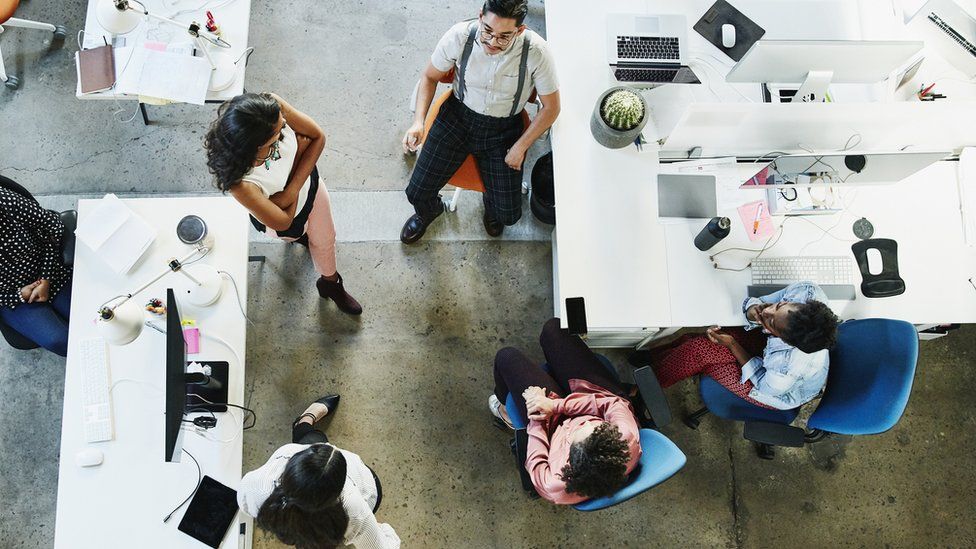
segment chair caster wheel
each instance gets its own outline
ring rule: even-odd
[[[689,416],[685,416],[682,420],[685,425],[689,428],[693,430],[697,430],[700,425],[700,420]]]
[[[451,213],[456,212],[456,205],[452,204],[448,204],[447,207],[448,211],[453,212]]]
[[[20,82],[18,77],[10,75],[7,79],[4,84],[7,88],[11,90],[15,90],[19,88],[19,84]]]
[[[61,25],[57,25],[55,29],[53,36],[55,40],[60,41],[65,39],[68,31],[66,27]]]

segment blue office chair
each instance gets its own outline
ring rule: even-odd
[[[830,365],[826,386],[817,408],[808,421],[806,430],[790,426],[800,410],[772,410],[755,406],[738,397],[710,378],[702,376],[700,390],[705,407],[683,420],[690,428],[697,428],[701,417],[710,412],[729,420],[745,422],[744,437],[755,442],[761,458],[773,459],[773,446],[800,446],[822,440],[832,433],[847,435],[865,435],[885,432],[896,424],[906,408],[914,377],[918,354],[918,336],[914,326],[904,321],[884,319],[864,319],[845,322],[839,326],[837,343],[830,353]]]
[[[75,242],[75,231],[77,224],[77,213],[74,209],[58,213],[65,228],[64,236],[61,244],[62,258],[63,263],[69,266],[73,265]],[[37,343],[22,335],[0,319],[0,333],[10,346],[19,350],[31,350],[40,347]],[[16,193],[36,203],[35,197],[22,186],[10,179],[0,175],[0,187]]]
[[[671,420],[671,414],[663,391],[649,367],[637,369],[634,375],[643,408],[637,411],[639,424],[655,428],[641,428],[639,432],[642,455],[627,484],[611,496],[591,499],[572,506],[579,511],[594,511],[610,507],[626,501],[663,482],[679,471],[686,462],[686,457],[672,441],[655,429],[666,426]],[[527,452],[527,439],[526,428],[528,421],[516,406],[510,393],[506,399],[506,409],[517,433],[512,445],[523,486],[533,497],[538,497],[524,466]],[[612,376],[619,381],[618,373],[608,358],[602,355],[597,355]],[[548,364],[542,364],[542,369],[549,371]]]

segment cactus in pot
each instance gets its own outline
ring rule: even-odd
[[[608,95],[604,100],[601,115],[604,121],[611,127],[620,131],[627,131],[636,127],[642,120],[644,116],[644,106],[643,102],[638,94],[629,90],[617,90]]]
[[[605,91],[598,100],[591,117],[591,131],[595,139],[601,144],[609,148],[623,148],[633,143],[638,137],[648,121],[649,115],[647,104],[642,96],[636,91],[630,88],[619,86]]]

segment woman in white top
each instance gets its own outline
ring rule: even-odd
[[[272,532],[284,543],[302,548],[319,549],[348,546],[364,549],[396,549],[400,547],[400,539],[390,525],[378,523],[374,514],[381,504],[382,491],[379,479],[357,454],[339,448],[329,443],[325,434],[314,429],[314,424],[335,408],[339,400],[338,395],[329,395],[313,403],[293,424],[293,443],[278,448],[264,465],[243,477],[238,494],[238,502],[242,510],[256,519],[258,525]]]
[[[362,306],[345,291],[342,277],[337,272],[335,240],[336,236],[328,192],[319,179],[315,165],[325,147],[326,137],[316,122],[275,95],[246,93],[225,102],[218,110],[218,117],[211,125],[205,138],[208,166],[219,189],[228,192],[250,212],[252,222],[260,232],[269,229],[277,236],[289,242],[297,242],[309,248],[314,265],[320,276],[316,283],[320,296],[334,301],[340,310],[349,314],[361,314]]]

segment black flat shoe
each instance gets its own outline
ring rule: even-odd
[[[486,211],[483,217],[483,221],[485,229],[488,235],[492,237],[498,237],[504,232],[504,224],[490,216]]]
[[[405,223],[401,231],[400,240],[406,244],[411,244],[416,242],[422,238],[430,224],[439,216],[443,213],[444,209],[443,203],[440,203],[440,208],[438,212],[431,217],[427,218],[418,214],[412,215]]]
[[[318,399],[314,402],[325,405],[327,408],[326,416],[333,413],[339,404],[340,398],[340,394],[329,394]],[[308,417],[315,423],[316,419],[313,414],[306,412],[296,418],[293,422],[292,426],[295,427],[303,418]]]

